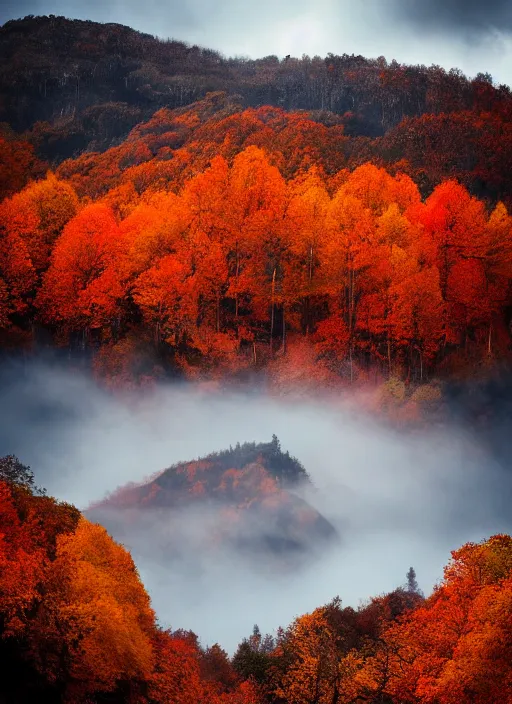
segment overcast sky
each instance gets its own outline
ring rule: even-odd
[[[161,37],[171,37],[216,49],[227,55],[244,55],[256,58],[270,54],[300,56],[304,54],[324,56],[328,53],[355,53],[370,57],[384,56],[389,60],[395,58],[401,62],[461,68],[469,77],[481,72],[489,72],[497,83],[512,84],[512,0],[314,0],[260,0],[253,2],[238,0],[146,0],[142,3],[138,0],[1,0],[0,22],[26,15],[54,14],[100,21],[121,23]]]

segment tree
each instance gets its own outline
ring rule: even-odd
[[[278,646],[277,654],[289,658],[290,662],[276,688],[275,693],[289,704],[308,704],[313,701],[321,704],[336,701],[336,693],[339,692],[341,676],[334,632],[327,621],[324,609],[317,609],[312,613],[299,617],[289,628],[284,641]]]
[[[481,300],[481,291],[479,285],[472,291],[468,291],[466,284],[467,280],[473,283],[475,278],[474,268],[479,266],[485,251],[485,233],[486,223],[483,203],[470,195],[465,188],[455,181],[448,181],[436,187],[427,200],[420,217],[426,232],[432,239],[437,251],[436,264],[439,270],[441,292],[445,306],[444,315],[444,333],[445,343],[453,342],[460,345],[460,333],[456,311],[458,305],[462,305],[465,309]],[[457,274],[457,267],[474,267],[461,276]]]
[[[420,594],[420,590],[416,578],[416,573],[413,567],[410,568],[407,574],[407,592],[415,594]]]
[[[37,275],[29,251],[27,244],[20,230],[29,229],[37,226],[37,222],[32,213],[28,212],[18,211],[17,218],[19,227],[7,227],[5,223],[11,218],[11,204],[10,199],[6,199],[0,206],[0,278],[1,284],[3,328],[10,328],[14,320],[19,321],[21,317],[31,312],[31,304],[37,279]]]
[[[84,699],[96,692],[114,691],[124,683],[129,687],[148,678],[153,666],[151,640],[154,630],[154,614],[131,557],[123,547],[115,543],[101,526],[90,523],[81,517],[74,533],[58,536],[56,558],[48,567],[46,582],[46,595],[35,620],[30,622],[28,638],[31,655],[38,668],[49,680],[63,677],[65,700]],[[65,672],[61,671],[63,663],[64,656]]]
[[[155,665],[148,679],[148,697],[151,704],[166,704],[170,702],[177,704],[188,704],[192,702],[202,702],[204,689],[200,680],[200,663],[197,643],[183,636],[179,633],[174,634],[168,631],[157,631],[152,642],[155,660]]]
[[[235,318],[239,314],[242,301],[252,314],[250,323],[258,333],[257,321],[264,321],[269,326],[271,348],[276,331],[276,309],[285,305],[285,297],[283,285],[285,259],[288,243],[285,221],[286,187],[284,180],[278,169],[270,164],[267,154],[261,149],[251,146],[239,154],[234,160],[229,179],[228,201],[230,205],[226,219],[229,229],[230,286],[226,294],[235,298]]]
[[[33,494],[46,495],[46,490],[35,485],[34,475],[30,467],[21,463],[18,458],[13,455],[8,455],[0,458],[0,481],[5,482],[23,487]]]
[[[512,567],[512,539],[505,535],[497,535],[479,544],[469,543],[452,553],[452,559],[445,569],[444,580],[427,600],[390,627],[383,637],[391,652],[391,675],[388,690],[393,698],[407,703],[436,701],[442,704],[450,704],[461,701],[471,701],[486,704],[509,699],[512,694],[510,674],[510,654],[512,647],[511,631],[505,625],[512,615],[512,601],[510,594]],[[491,670],[494,676],[487,677]]]
[[[192,339],[196,329],[199,304],[196,288],[196,281],[192,273],[192,266],[187,262],[181,261],[174,255],[169,255],[159,260],[158,264],[148,269],[135,280],[133,288],[133,298],[141,311],[146,323],[154,329],[154,339],[157,349],[163,339],[173,347],[177,347],[187,338]]]
[[[0,639],[22,636],[26,627],[27,615],[40,598],[39,587],[44,578],[45,562],[45,550],[32,540],[34,517],[29,515],[24,521],[20,518],[11,482],[13,473],[8,465],[9,483],[1,479],[0,484],[0,523],[2,527],[0,538]],[[19,481],[19,474],[17,469],[14,475],[14,482]],[[2,470],[6,465],[2,460]]]
[[[46,270],[54,244],[65,226],[77,213],[79,204],[77,195],[72,186],[67,183],[56,178],[52,172],[48,172],[46,178],[29,184],[23,190],[4,202],[0,211],[0,226],[13,235],[21,238],[25,243],[29,255],[35,269],[39,275]]]
[[[373,261],[371,245],[374,239],[375,223],[371,210],[363,205],[361,201],[352,195],[345,192],[343,185],[332,198],[327,216],[327,230],[322,262],[326,278],[326,290],[330,295],[330,315],[341,315],[348,334],[348,348],[350,363],[350,378],[353,379],[353,357],[358,316],[358,307],[361,295],[362,281],[365,272]]]
[[[217,694],[223,694],[232,692],[239,683],[239,679],[235,670],[226,652],[216,643],[200,653],[200,665],[201,677],[203,681],[209,683],[211,687],[211,691]]]
[[[289,184],[289,202],[286,213],[286,227],[290,229],[289,239],[290,241],[289,258],[286,264],[285,282],[288,290],[287,297],[290,303],[299,302],[302,308],[302,328],[306,335],[310,332],[313,320],[312,304],[315,296],[322,292],[321,285],[318,280],[320,259],[319,250],[324,241],[325,221],[330,200],[326,189],[316,169],[312,167],[305,176],[297,178]]]
[[[23,141],[14,138],[14,134],[10,135],[0,135],[0,202],[5,198],[10,196],[22,189],[28,181],[32,178],[41,176],[44,172],[45,164],[38,159],[35,154],[33,145]]]
[[[53,324],[59,324],[68,330],[84,332],[92,327],[103,327],[111,323],[119,311],[119,303],[125,293],[121,282],[115,274],[115,265],[118,260],[122,244],[117,224],[111,209],[102,203],[95,203],[84,208],[66,225],[53,250],[50,266],[44,277],[42,287],[38,293],[37,302],[43,319]]]

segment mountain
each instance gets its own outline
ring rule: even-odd
[[[165,470],[149,481],[140,485],[123,487],[89,510],[87,514],[90,519],[102,523],[116,537],[126,542],[137,553],[138,544],[147,544],[148,529],[152,534],[152,543],[165,552],[167,558],[188,556],[230,547],[249,558],[254,554],[267,558],[305,556],[326,547],[337,535],[335,529],[322,515],[294,492],[304,490],[311,483],[308,475],[299,461],[282,451],[275,435],[270,443],[247,443],[189,462],[177,464]]]
[[[254,60],[226,58],[217,52],[173,40],[164,41],[118,24],[103,24],[52,16],[30,17],[5,23],[0,30],[0,122],[7,122],[16,133],[24,132],[41,157],[54,164],[83,152],[100,151],[120,144],[134,126],[149,119],[159,109],[175,110],[201,100],[210,92],[225,92],[240,110],[271,106],[287,111],[303,111],[316,122],[340,125],[349,143],[348,152],[355,154],[355,165],[371,158],[385,164],[407,160],[427,189],[445,177],[465,175],[463,182],[478,194],[500,199],[510,195],[510,172],[512,97],[508,86],[495,87],[486,73],[469,80],[458,70],[445,71],[437,66],[408,66],[382,58],[372,59],[351,55],[278,59],[275,55]]]

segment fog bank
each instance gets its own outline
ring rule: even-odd
[[[75,503],[82,510],[126,482],[136,482],[174,463],[189,460],[246,441],[268,441],[275,432],[283,447],[303,463],[315,484],[303,496],[336,527],[342,539],[315,562],[291,573],[279,569],[271,571],[256,560],[242,560],[230,549],[206,550],[186,564],[164,562],[154,544],[155,527],[163,526],[166,517],[156,512],[137,536],[120,536],[133,553],[162,625],[194,629],[205,646],[216,641],[231,652],[256,622],[264,633],[288,624],[293,618],[339,595],[345,605],[357,606],[360,600],[392,589],[403,583],[409,566],[414,565],[420,585],[427,593],[440,577],[451,550],[470,540],[477,541],[497,532],[512,532],[512,520],[505,497],[512,487],[511,477],[479,444],[470,427],[432,427],[416,433],[398,432],[359,411],[356,398],[275,399],[260,393],[209,393],[192,386],[163,385],[151,393],[114,397],[98,387],[87,375],[36,363],[28,367],[10,366],[0,373],[2,400],[0,412],[0,454],[15,454],[35,471],[36,481],[56,497]],[[198,511],[180,518],[181,530],[200,532],[203,518]]]

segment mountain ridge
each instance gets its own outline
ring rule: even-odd
[[[29,131],[42,156],[56,162],[90,149],[104,149],[119,143],[137,123],[148,119],[157,109],[183,107],[203,98],[209,92],[223,91],[240,97],[244,108],[270,105],[284,109],[329,112],[340,115],[348,136],[376,138],[385,134],[407,118],[472,111],[492,111],[510,116],[512,100],[509,86],[493,86],[491,77],[482,73],[470,81],[459,70],[446,71],[438,66],[409,66],[382,58],[368,59],[360,55],[334,55],[280,59],[273,55],[257,59],[226,58],[216,51],[176,40],[162,40],[118,24],[105,24],[53,16],[30,17],[9,21],[0,28],[0,92],[4,97],[0,109],[0,121],[8,122],[17,132]]]

